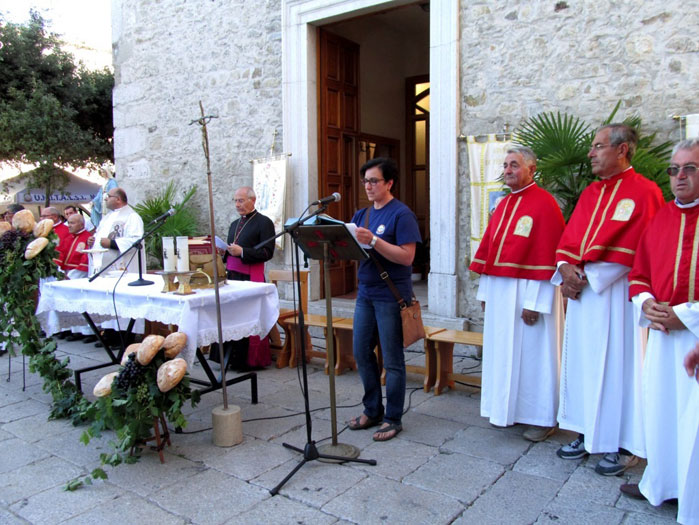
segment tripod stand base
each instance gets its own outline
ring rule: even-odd
[[[129,283],[128,282],[128,286],[145,286],[150,285],[155,283],[152,281],[146,280],[142,278],[140,278],[136,280]]]
[[[337,443],[336,445],[330,444],[319,446],[318,450],[321,456],[318,460],[322,462],[333,463],[342,463],[344,461],[322,457],[324,455],[337,456],[349,459],[353,459],[359,457],[361,451],[356,447],[349,444]]]

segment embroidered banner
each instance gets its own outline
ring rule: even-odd
[[[259,212],[268,217],[273,221],[276,233],[281,233],[284,221],[284,207],[287,176],[288,155],[284,154],[277,156],[253,160],[253,188],[256,194],[256,208]],[[278,249],[283,249],[284,235],[276,239]]]
[[[495,134],[488,134],[484,141],[478,141],[475,136],[467,136],[469,162],[471,206],[471,234],[470,243],[472,256],[476,253],[489,219],[498,202],[505,195],[503,183],[501,179],[502,169],[507,149],[511,146],[511,142],[499,141]]]

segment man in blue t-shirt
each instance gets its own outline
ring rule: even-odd
[[[365,392],[363,399],[364,411],[362,415],[354,418],[349,422],[349,429],[356,430],[381,425],[372,437],[376,441],[386,441],[393,438],[402,430],[401,421],[405,397],[406,377],[400,310],[396,299],[371,259],[367,259],[360,262],[358,273],[359,286],[354,315],[353,332],[353,351]],[[409,305],[412,298],[411,267],[415,254],[416,243],[421,241],[416,215],[406,206],[392,196],[391,190],[398,176],[398,170],[394,161],[387,158],[375,158],[363,165],[360,172],[368,200],[374,205],[356,212],[352,220],[357,226],[356,236],[360,243],[369,245],[403,298]],[[386,371],[386,405],[384,410],[380,378],[381,373],[373,350],[378,340],[381,344],[383,366]],[[368,225],[365,219],[369,212]]]

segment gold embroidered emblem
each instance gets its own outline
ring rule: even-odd
[[[624,198],[618,202],[614,213],[611,220],[620,221],[628,221],[630,218],[635,208],[635,204],[633,200],[628,198]]]
[[[533,219],[529,216],[526,215],[519,218],[514,231],[514,235],[525,237],[529,237],[533,226]]]

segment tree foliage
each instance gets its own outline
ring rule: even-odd
[[[65,182],[55,178],[56,168],[92,167],[113,159],[112,139],[113,135],[112,104],[113,75],[109,70],[89,71],[80,64],[76,65],[73,56],[62,49],[62,43],[56,35],[47,31],[46,23],[38,13],[31,11],[29,23],[19,24],[0,21],[0,147],[0,161],[20,162],[39,165],[32,173],[32,185],[50,190],[62,187]]]

